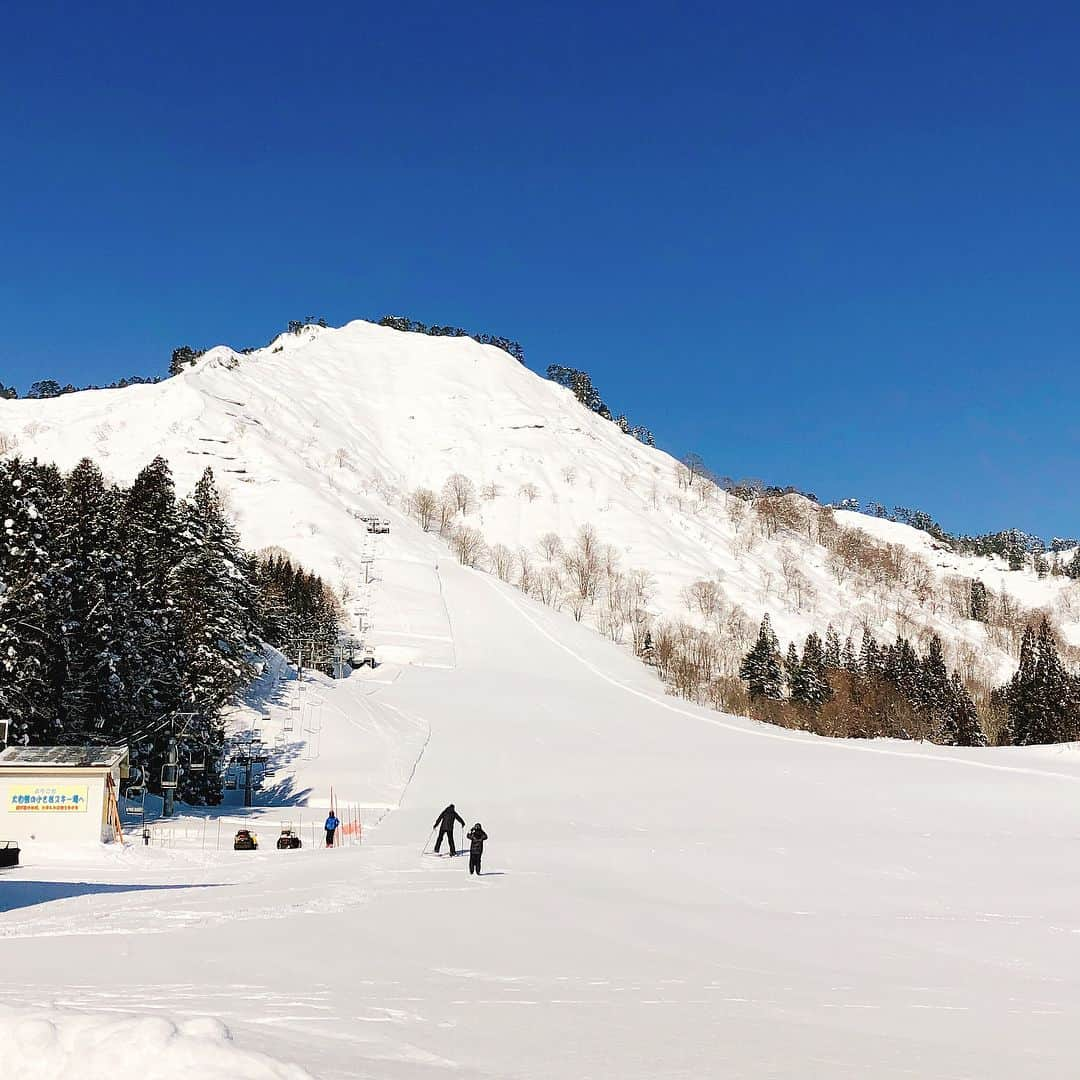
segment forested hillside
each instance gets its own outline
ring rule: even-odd
[[[214,803],[220,800],[222,778],[214,766],[223,744],[222,710],[252,678],[262,642],[284,646],[299,637],[336,641],[339,615],[337,600],[321,580],[279,556],[255,557],[244,551],[226,512],[211,468],[207,468],[188,497],[178,499],[168,462],[159,456],[142,469],[128,488],[106,482],[98,465],[85,458],[67,475],[51,465],[16,458],[0,461],[0,518],[4,527],[0,552],[0,722],[8,721],[10,743],[47,744],[125,742],[155,789],[165,746],[179,714],[187,716],[181,754],[209,761],[210,768],[184,771],[179,796],[189,802]]]

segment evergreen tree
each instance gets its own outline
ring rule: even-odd
[[[824,649],[824,667],[835,669],[841,667],[841,645],[838,634],[831,623],[827,626]]]
[[[855,651],[852,637],[849,633],[845,640],[841,658],[841,665],[844,670],[851,674],[857,674],[860,669],[858,656]]]
[[[0,462],[0,671],[0,719],[10,722],[12,741],[36,743],[59,739],[60,730],[55,689],[60,682],[56,610],[53,600],[53,558],[47,518],[41,511],[41,471],[36,464],[15,459]]]
[[[1012,741],[1017,745],[1027,745],[1033,741],[1032,734],[1038,728],[1037,713],[1037,645],[1034,630],[1029,625],[1025,630],[1022,637],[1018,667],[1007,688],[1006,695],[1008,726]]]
[[[947,745],[954,745],[966,747],[986,747],[987,741],[974,702],[964,686],[958,673],[953,672],[950,682],[949,706],[943,726],[941,741]]]
[[[1040,623],[1037,639],[1036,690],[1037,709],[1035,725],[1030,733],[1032,743],[1048,743],[1070,741],[1077,738],[1076,707],[1076,687],[1061,659],[1049,620],[1044,617]]]
[[[211,469],[206,469],[191,498],[180,510],[182,558],[175,570],[176,605],[179,610],[184,662],[183,677],[186,709],[200,715],[200,751],[216,758],[221,752],[225,736],[217,717],[238,686],[250,681],[253,671],[249,657],[254,647],[254,619],[245,561],[235,532],[224,513]],[[186,801],[216,804],[221,798],[220,775],[215,769],[184,772],[179,796]]]
[[[170,376],[177,375],[187,368],[193,366],[203,354],[205,350],[197,350],[188,345],[184,345],[173,349],[168,370]]]
[[[58,397],[64,392],[64,389],[56,380],[50,379],[36,381],[32,384],[26,395],[28,399],[46,399]]]
[[[740,677],[747,682],[751,699],[764,698],[778,700],[783,697],[783,677],[778,639],[772,629],[769,617],[767,613],[763,618],[755,644],[745,656],[740,667]]]
[[[935,634],[931,640],[927,654],[923,659],[913,703],[938,722],[948,713],[951,700],[951,687],[949,671],[945,663],[942,642]]]
[[[825,670],[825,651],[820,638],[816,633],[811,633],[806,639],[801,661],[795,678],[792,683],[791,697],[793,702],[806,706],[812,710],[817,710],[831,696],[832,692]]]
[[[987,591],[984,583],[978,579],[972,579],[970,589],[969,617],[973,620],[986,623],[989,616],[989,607]]]
[[[882,666],[881,652],[876,640],[870,632],[864,629],[861,644],[859,656],[859,672],[868,679],[874,679],[880,674]]]
[[[99,468],[86,458],[70,474],[58,503],[63,509],[62,521],[56,528],[59,565],[56,577],[56,594],[63,622],[64,672],[60,700],[64,726],[75,736],[117,735],[123,732],[123,668],[134,662],[130,580],[122,552],[116,543],[121,498],[116,491],[107,489]]]
[[[175,584],[176,570],[185,553],[172,476],[167,462],[159,456],[138,474],[124,501],[121,539],[132,578],[132,619],[138,631],[137,647],[124,678],[124,714],[129,730],[153,730],[153,736],[137,754],[140,764],[147,768],[152,784],[156,784],[167,747],[170,731],[162,726],[162,719],[191,707],[182,672],[186,662],[182,626]]]
[[[790,642],[788,648],[784,664],[784,674],[789,695],[794,694],[794,688],[799,678],[800,664],[797,648],[794,642]]]

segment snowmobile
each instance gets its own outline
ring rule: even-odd
[[[301,838],[292,829],[287,827],[282,829],[276,843],[277,850],[287,850],[300,849],[302,846]]]
[[[257,850],[258,846],[258,836],[247,829],[238,829],[234,838],[234,850]]]

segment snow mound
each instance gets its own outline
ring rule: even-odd
[[[311,1080],[311,1074],[298,1066],[282,1063],[262,1054],[245,1051],[233,1045],[228,1028],[215,1018],[203,1017],[174,1022],[162,1017],[112,1013],[87,1013],[55,1008],[17,1009],[0,1005],[0,1080],[52,1080],[55,1076],[77,1077],[81,1080],[110,1080],[127,1071],[143,1080],[172,1080],[186,1076],[240,1080]]]

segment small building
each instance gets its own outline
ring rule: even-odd
[[[0,841],[12,840],[24,845],[29,841],[69,844],[107,843],[116,840],[120,831],[117,801],[120,781],[128,776],[129,760],[127,747],[78,746],[30,746],[9,748],[0,753]]]

